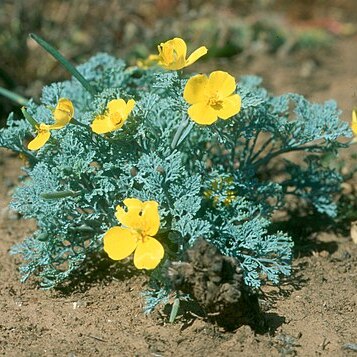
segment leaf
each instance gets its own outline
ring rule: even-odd
[[[96,94],[96,91],[90,84],[72,64],[58,51],[51,45],[39,36],[35,34],[31,33],[29,36],[34,40],[44,49],[50,54],[69,72],[76,78],[89,93],[93,96]]]
[[[0,87],[0,95],[4,96],[5,97],[22,106],[26,106],[28,104],[28,100],[20,95],[16,93],[2,87]]]
[[[36,129],[38,126],[39,125],[35,119],[28,113],[24,107],[22,107],[21,110],[25,118],[34,129]]]

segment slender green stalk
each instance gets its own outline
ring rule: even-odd
[[[39,36],[32,33],[28,36],[34,40],[44,49],[58,61],[68,72],[72,74],[72,76],[76,78],[89,93],[93,96],[96,94],[96,91],[90,84],[82,75],[64,56],[45,40]]]
[[[37,121],[26,111],[25,107],[22,107],[21,110],[25,118],[31,125],[34,129],[38,129],[37,128],[39,125]]]
[[[304,146],[300,146],[283,148],[276,151],[268,154],[263,158],[259,160],[258,160],[254,163],[254,167],[256,168],[262,165],[266,165],[269,161],[278,156],[285,153],[296,151],[304,151],[308,152],[314,150],[318,152],[322,152],[324,148],[320,145],[308,145]]]
[[[69,229],[73,231],[84,232],[93,232],[95,231],[94,228],[89,226],[85,224],[80,225],[82,226],[76,227],[70,227]]]
[[[180,304],[180,299],[178,298],[176,298],[173,303],[169,319],[170,324],[171,322],[172,324],[177,316],[178,312],[178,311]]]
[[[80,126],[87,128],[89,128],[89,126],[80,122],[74,118],[72,118],[70,122],[72,124]]]
[[[25,98],[20,95],[2,87],[0,87],[0,95],[1,95],[9,99],[15,103],[20,105],[22,106],[26,106],[28,103],[28,99]]]
[[[81,195],[81,191],[72,191],[69,190],[65,191],[61,191],[44,193],[40,194],[41,198],[46,199],[59,199],[69,197],[74,197],[79,195],[80,193]]]

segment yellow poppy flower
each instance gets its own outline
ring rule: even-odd
[[[150,54],[146,59],[138,60],[136,63],[137,67],[144,69],[148,69],[148,68],[153,66],[157,64],[159,59],[159,57],[158,55]]]
[[[135,100],[131,99],[126,103],[123,99],[116,99],[110,101],[107,105],[107,109],[103,115],[98,115],[94,120],[91,125],[92,131],[98,134],[102,134],[114,131],[122,127],[133,109],[135,104]]]
[[[353,132],[354,135],[357,136],[357,109],[354,109],[352,112],[352,119],[351,128]]]
[[[53,112],[53,116],[55,121],[53,125],[48,125],[44,123],[40,123],[37,129],[37,135],[28,145],[28,149],[34,151],[40,149],[49,139],[51,135],[50,131],[60,129],[67,125],[74,116],[74,108],[73,104],[70,100],[65,98],[60,98]]]
[[[191,105],[188,110],[188,113],[192,120],[199,124],[206,125],[212,124],[220,118],[225,120],[237,114],[241,108],[241,97],[237,94],[235,94],[236,85],[234,77],[223,71],[216,71],[211,73],[209,77],[201,74],[191,77],[186,84],[183,95],[186,101]]]
[[[158,233],[160,222],[160,218],[158,210],[158,203],[155,201],[147,201],[143,202],[138,199],[132,198],[126,198],[123,202],[127,209],[127,211],[119,205],[116,209],[116,217],[123,226],[116,226],[109,229],[104,236],[103,240],[104,244],[104,250],[112,260],[121,260],[126,258],[134,252],[134,264],[137,269],[154,269],[160,262],[164,255],[164,249],[160,242],[152,237]]]
[[[186,59],[187,49],[186,43],[183,39],[179,38],[175,38],[164,43],[161,43],[158,47],[159,55],[159,59],[158,64],[165,69],[172,70],[178,70],[188,66],[195,62],[201,57],[207,53],[207,49],[204,45],[197,49]]]

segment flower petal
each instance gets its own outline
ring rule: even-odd
[[[58,129],[62,128],[69,123],[72,118],[73,118],[74,112],[74,108],[73,104],[70,100],[65,98],[60,98],[62,99],[59,99],[58,103],[53,113],[54,119],[55,119],[55,123],[51,125],[50,124],[50,129]]]
[[[126,105],[126,116],[130,116],[129,115],[132,111],[136,103],[135,100],[131,99],[129,100],[128,101]]]
[[[204,56],[207,52],[207,48],[205,46],[201,46],[201,47],[197,49],[190,55],[186,61],[185,66],[185,67],[190,65],[197,61],[200,57]]]
[[[184,91],[183,95],[185,100],[190,104],[195,104],[199,102],[202,102],[206,100],[208,78],[204,75],[200,74],[192,77],[187,81]]]
[[[143,202],[137,199],[133,198],[128,198],[123,201],[124,205],[128,208],[126,212],[119,204],[116,208],[116,212],[115,215],[119,222],[126,227],[130,228],[151,236],[155,235],[158,232],[160,224],[160,218],[158,210],[158,202],[154,201],[147,201]]]
[[[155,269],[160,262],[164,256],[164,249],[162,245],[159,241],[152,237],[146,236],[144,239],[139,241],[136,249],[134,255],[134,264],[136,268],[141,269]]]
[[[352,119],[351,128],[353,132],[354,135],[357,136],[357,109],[354,109],[352,112]]]
[[[159,55],[154,54],[150,54],[146,59],[139,60],[136,62],[136,66],[143,69],[148,69],[148,68],[153,66],[156,65],[160,58]]]
[[[159,55],[155,54],[151,54],[148,56],[148,60],[151,61],[158,61],[159,59]]]
[[[173,39],[166,42],[165,44],[172,45],[177,57],[181,57],[186,58],[187,48],[187,46],[185,42],[182,38],[177,38],[177,37]]]
[[[187,48],[186,44],[184,40],[180,38],[175,38],[169,41],[162,43],[158,46],[159,54],[159,59],[160,57],[159,63],[163,68],[171,70],[177,70],[181,69],[185,67]]]
[[[207,88],[210,94],[212,95],[216,95],[216,94],[222,99],[230,95],[235,91],[236,87],[236,85],[235,78],[226,72],[222,71],[215,71],[210,74],[208,81]]]
[[[116,127],[115,127],[110,119],[110,117],[106,115],[98,115],[93,121],[91,125],[92,131],[98,134],[102,134],[110,132],[116,129]]]
[[[136,229],[141,229],[142,223],[142,218],[140,215],[142,211],[144,206],[143,202],[138,199],[134,198],[126,198],[123,202],[127,208],[126,212],[119,204],[116,208],[116,212],[115,215],[119,222],[123,225],[129,228]]]
[[[122,127],[125,121],[127,120],[128,116],[133,109],[135,105],[135,101],[131,98],[127,103],[122,99],[116,99],[110,101],[107,106],[108,110],[108,116],[112,122],[113,128],[112,130],[116,130]]]
[[[107,107],[109,112],[110,113],[108,114],[119,113],[124,117],[126,113],[126,102],[122,99],[115,99],[108,102]]]
[[[160,218],[158,208],[158,202],[154,201],[145,201],[143,204],[143,208],[141,216],[143,221],[143,226],[142,230],[144,231],[146,235],[150,236],[154,236],[158,231],[160,226]]]
[[[199,124],[205,125],[209,125],[215,122],[218,118],[217,113],[214,109],[203,102],[200,102],[189,107],[188,112],[188,113],[192,120]]]
[[[104,246],[104,250],[112,260],[121,260],[127,257],[134,252],[137,246],[139,237],[137,233],[125,228],[116,226],[109,229],[105,234],[103,240]]]
[[[222,119],[227,119],[235,115],[240,112],[241,106],[241,97],[237,94],[235,94],[230,96],[223,99],[222,102],[222,108],[218,110],[217,111],[218,117]]]
[[[44,129],[42,125],[41,127],[42,123],[41,125],[37,135],[33,140],[29,142],[28,147],[28,149],[34,151],[39,149],[45,145],[45,144],[49,139],[51,135],[49,130]]]
[[[140,199],[134,198],[126,198],[125,200],[124,198],[123,204],[127,206],[128,210],[134,211],[133,210],[140,212],[143,208],[143,203]]]

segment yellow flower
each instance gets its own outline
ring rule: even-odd
[[[98,115],[94,120],[91,125],[92,131],[98,134],[102,134],[114,131],[122,127],[135,105],[135,101],[131,98],[127,103],[122,99],[116,99],[110,101],[107,105],[107,109],[103,115]]]
[[[354,109],[352,112],[352,120],[351,127],[354,135],[357,136],[357,109]]]
[[[124,227],[116,226],[109,229],[104,236],[104,249],[111,259],[116,260],[121,260],[129,256],[135,251],[134,256],[134,264],[137,269],[154,269],[160,262],[164,255],[164,249],[160,242],[152,237],[158,233],[160,222],[160,218],[158,210],[158,203],[155,201],[147,201],[143,202],[138,199],[132,198],[126,198],[123,202],[127,208],[126,212],[122,207],[117,206],[115,215],[118,220]]]
[[[186,59],[187,49],[186,43],[183,39],[179,38],[175,38],[164,43],[162,43],[158,46],[159,56],[159,60],[158,64],[165,69],[172,70],[178,70],[188,66],[195,62],[201,57],[207,53],[207,49],[204,45],[197,49]]]
[[[191,77],[186,84],[183,95],[186,101],[191,105],[188,110],[188,113],[192,120],[199,124],[209,125],[215,122],[218,118],[227,119],[237,114],[241,108],[241,99],[238,94],[234,94],[236,87],[236,85],[234,77],[223,71],[216,71],[211,73],[209,77],[201,74]]]
[[[28,149],[33,151],[42,148],[49,139],[51,135],[50,131],[60,129],[66,126],[74,116],[74,108],[73,104],[70,100],[65,98],[60,98],[53,112],[53,116],[55,121],[53,125],[48,125],[44,123],[40,123],[37,129],[37,135],[28,145]]]
[[[74,115],[74,108],[73,104],[69,99],[62,98],[60,98],[57,105],[53,112],[54,120],[55,118],[55,123],[49,126],[49,130],[56,129],[60,129],[67,125],[73,117]]]
[[[158,55],[150,54],[146,59],[138,60],[136,63],[137,67],[144,69],[148,69],[148,68],[153,66],[157,64],[159,59],[159,57]]]

